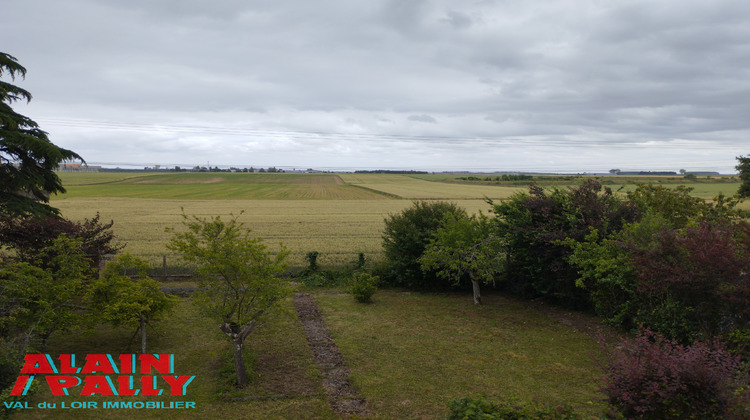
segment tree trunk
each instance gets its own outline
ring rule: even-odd
[[[141,316],[140,319],[141,341],[141,354],[146,354],[147,341],[146,326],[146,321],[145,317]]]
[[[243,352],[243,344],[248,335],[253,331],[256,325],[256,321],[253,320],[242,327],[234,323],[228,322],[223,323],[219,328],[232,340],[235,368],[238,388],[243,388],[248,384],[247,371],[244,363]],[[264,311],[261,311],[257,314],[260,314]]]
[[[480,288],[479,283],[478,281],[472,279],[474,305],[475,304],[481,304]]]
[[[233,342],[234,359],[238,388],[242,388],[246,386],[248,381],[246,368],[244,363],[243,352],[243,342],[237,337]]]

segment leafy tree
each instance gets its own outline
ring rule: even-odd
[[[750,198],[750,156],[739,156],[735,159],[739,162],[735,168],[739,173],[739,177],[742,183],[737,192],[737,196],[744,198]]]
[[[21,355],[34,338],[40,338],[43,351],[49,335],[56,331],[63,331],[79,323],[83,308],[82,297],[85,293],[86,281],[91,275],[91,264],[85,256],[78,241],[63,234],[56,238],[50,246],[38,250],[37,258],[30,262],[4,262],[0,267],[0,327],[6,337],[12,340],[21,340],[18,347]]]
[[[648,212],[658,214],[665,219],[668,224],[675,227],[684,227],[690,221],[706,213],[709,207],[707,203],[701,198],[691,195],[693,188],[680,185],[674,188],[669,188],[661,185],[641,184],[634,191],[628,192],[627,198],[644,213]]]
[[[283,246],[281,251],[273,257],[267,250],[261,239],[250,237],[250,231],[237,221],[236,215],[226,223],[218,216],[208,219],[183,215],[183,221],[186,231],[174,234],[167,248],[177,252],[187,261],[197,265],[196,273],[200,279],[200,291],[194,295],[207,314],[219,318],[221,322],[219,327],[232,341],[238,387],[244,387],[247,383],[247,374],[243,358],[243,345],[246,338],[272,310],[278,307],[279,300],[288,295],[288,285],[277,277],[283,271],[288,253]]]
[[[54,171],[63,160],[82,159],[77,153],[59,147],[50,142],[46,133],[39,128],[37,123],[27,117],[17,113],[10,107],[13,102],[21,100],[30,101],[32,96],[28,91],[0,80],[0,216],[28,216],[59,215],[58,210],[48,205],[50,194],[66,192]],[[0,77],[7,73],[13,81],[18,76],[25,77],[26,69],[18,63],[16,58],[0,51]]]
[[[622,230],[611,233],[608,237],[602,238],[598,230],[594,229],[581,241],[566,239],[563,243],[573,251],[567,260],[577,268],[580,277],[576,281],[576,285],[590,293],[596,313],[609,324],[627,330],[633,329],[643,321],[643,316],[650,304],[649,298],[639,291],[639,280],[631,261],[631,254],[624,245],[626,241],[642,244],[645,248],[652,242],[655,232],[663,228],[666,222],[660,215],[649,213],[639,221],[625,226]]]
[[[112,231],[113,221],[106,223],[100,222],[100,216],[97,212],[96,217],[78,222],[74,222],[63,218],[49,216],[37,218],[0,218],[0,243],[14,250],[17,259],[21,261],[33,261],[37,256],[39,250],[50,246],[58,236],[64,234],[69,237],[78,239],[83,253],[91,260],[94,267],[98,267],[102,255],[118,253],[124,246],[115,242],[115,236]]]
[[[134,336],[141,332],[141,353],[146,353],[147,341],[146,329],[149,324],[171,310],[177,302],[176,298],[164,294],[159,288],[159,283],[148,276],[147,271],[151,268],[145,260],[125,253],[107,264],[100,278],[91,284],[91,310],[96,314],[96,318],[102,319],[114,326],[135,326]],[[137,274],[137,278],[132,280],[129,276],[130,273]]]
[[[545,190],[532,184],[528,194],[519,193],[493,207],[500,236],[503,240],[506,259],[506,279],[511,291],[529,297],[550,297],[568,306],[588,307],[590,302],[588,293],[577,287],[578,272],[567,259],[571,253],[570,245],[566,245],[566,240],[583,241],[593,228],[604,237],[621,229],[624,223],[636,220],[638,209],[614,195],[610,189],[604,188],[598,181],[588,180],[575,188]]]
[[[477,216],[468,217],[464,215],[448,214],[419,260],[424,270],[436,270],[437,275],[457,285],[463,282],[472,282],[474,304],[481,304],[480,289],[480,283],[489,283],[494,281],[502,266],[500,238],[495,234],[493,225],[488,217],[481,213]]]
[[[450,287],[451,281],[440,282],[435,270],[423,270],[419,261],[432,238],[446,216],[450,214],[461,216],[465,216],[465,210],[453,203],[443,202],[432,202],[418,201],[398,214],[391,215],[385,219],[385,227],[383,237],[383,246],[387,264],[390,272],[388,276],[394,285],[418,289],[438,289]]]

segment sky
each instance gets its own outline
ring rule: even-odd
[[[750,0],[464,0],[314,0],[3,0],[0,15],[0,50],[17,58],[28,74],[13,83],[33,93],[31,103],[14,103],[14,110],[35,120],[57,145],[77,152],[91,165],[130,167],[163,166],[276,167],[290,169],[409,169],[435,171],[607,172],[611,169],[735,172],[736,156],[750,154]]]

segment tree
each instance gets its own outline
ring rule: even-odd
[[[125,253],[107,264],[100,278],[92,283],[91,290],[91,310],[95,313],[97,318],[103,319],[113,326],[135,326],[134,338],[140,331],[141,337],[141,353],[146,354],[147,336],[146,329],[149,324],[168,312],[176,305],[176,299],[163,293],[159,288],[159,283],[149,277],[146,273],[151,267],[142,259]],[[132,273],[137,275],[137,279],[131,279],[128,275]]]
[[[412,206],[395,215],[391,215],[385,219],[385,227],[383,237],[383,246],[387,263],[390,270],[389,278],[395,285],[419,289],[437,289],[449,287],[451,282],[439,282],[435,271],[429,270],[422,270],[419,260],[436,231],[447,214],[465,215],[465,210],[453,203],[443,202],[430,202],[420,201],[414,202]]]
[[[179,253],[184,260],[197,265],[196,273],[200,280],[199,291],[194,295],[197,302],[207,314],[219,318],[221,322],[219,327],[232,341],[237,383],[240,388],[247,384],[247,374],[243,357],[243,346],[246,338],[272,310],[278,307],[279,300],[288,295],[288,285],[277,277],[283,270],[288,252],[282,245],[282,250],[274,256],[269,253],[261,239],[249,236],[251,231],[238,222],[235,215],[226,223],[218,216],[208,219],[183,215],[183,224],[187,231],[175,233],[166,247]]]
[[[28,262],[5,262],[0,265],[0,327],[1,335],[20,342],[18,346],[19,355],[23,353],[34,338],[40,338],[43,351],[47,340],[54,331],[63,331],[78,323],[83,307],[82,297],[85,293],[86,281],[91,275],[90,261],[85,257],[78,241],[63,234],[56,238],[49,247],[39,249],[35,260]]]
[[[0,244],[6,246],[15,252],[15,259],[28,262],[36,259],[40,249],[49,247],[58,236],[65,234],[69,237],[78,239],[83,252],[91,261],[93,267],[98,267],[102,255],[118,253],[125,245],[115,242],[115,237],[112,231],[113,222],[105,223],[100,222],[100,216],[97,212],[96,217],[78,222],[74,222],[64,218],[48,216],[37,218],[0,218]]]
[[[10,107],[13,102],[21,100],[30,101],[32,96],[28,91],[0,80],[0,216],[25,216],[58,215],[58,210],[48,205],[50,194],[66,192],[54,171],[63,160],[82,159],[79,155],[69,150],[61,148],[50,142],[46,133],[40,129],[37,123],[27,117],[17,113]],[[25,77],[26,69],[18,63],[16,58],[0,51],[0,77],[7,73],[13,81],[18,76]]]
[[[479,216],[467,217],[463,215],[448,214],[419,260],[424,270],[436,269],[439,277],[446,279],[457,285],[468,280],[472,283],[474,303],[481,304],[480,289],[480,283],[494,282],[495,278],[502,268],[501,249],[500,239],[494,232],[490,220],[480,212]]]
[[[742,183],[737,193],[738,196],[744,198],[750,198],[750,156],[739,156],[735,159],[739,162],[735,168],[739,173],[739,177]]]
[[[602,238],[622,228],[623,224],[636,219],[638,211],[633,205],[622,200],[595,180],[588,180],[576,188],[545,190],[537,186],[531,186],[528,194],[518,192],[508,200],[494,205],[493,209],[506,255],[506,281],[512,292],[531,297],[546,297],[554,299],[565,305],[577,307],[587,307],[591,305],[589,293],[576,286],[578,271],[567,259],[572,252],[567,239],[583,242],[592,229],[598,230]]]

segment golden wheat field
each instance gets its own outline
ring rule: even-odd
[[[402,175],[392,174],[340,174],[341,178],[348,184],[390,194],[399,198],[425,200],[461,200],[482,199],[486,197],[493,199],[509,198],[514,192],[527,190],[526,187],[503,186],[493,185],[478,185],[440,182]]]
[[[160,264],[164,254],[172,264],[176,258],[166,247],[170,237],[165,228],[181,229],[182,213],[202,217],[239,215],[239,220],[252,230],[253,235],[263,238],[271,250],[278,250],[282,244],[291,251],[289,262],[294,266],[304,266],[304,256],[311,251],[320,251],[319,262],[324,265],[336,265],[356,260],[358,253],[363,252],[369,260],[380,259],[384,220],[387,215],[397,213],[412,204],[412,199],[398,199],[393,196],[399,180],[405,185],[404,190],[420,191],[421,199],[457,197],[452,200],[472,213],[489,210],[489,206],[476,188],[468,188],[467,199],[458,199],[457,185],[425,181],[399,175],[383,175],[382,187],[377,184],[377,174],[366,187],[362,188],[346,183],[347,175],[317,174],[231,174],[118,174],[62,173],[61,177],[69,193],[53,198],[51,204],[60,209],[65,217],[75,220],[93,217],[98,211],[103,221],[114,220],[113,229],[120,241],[126,243],[125,251],[146,258],[153,264]],[[349,187],[353,193],[326,198],[321,190],[331,195],[335,188]],[[509,193],[497,187],[489,187],[501,193],[497,198]],[[210,199],[179,198],[197,195]],[[276,193],[269,193],[265,186],[276,188]],[[252,190],[259,184],[264,184],[264,188]]]
[[[144,257],[155,264],[160,264],[163,254],[176,263],[175,258],[165,247],[170,237],[165,228],[180,229],[183,209],[185,214],[203,217],[239,215],[239,219],[259,237],[264,238],[270,249],[278,251],[280,242],[291,251],[289,262],[294,266],[304,266],[304,256],[311,251],[319,251],[322,265],[337,265],[355,260],[361,251],[372,261],[380,258],[384,218],[410,206],[414,200],[443,200],[455,202],[470,213],[491,209],[484,199],[501,200],[527,188],[514,186],[465,184],[432,180],[405,175],[389,174],[270,173],[260,174],[234,173],[59,173],[68,193],[53,197],[52,205],[60,209],[65,217],[75,220],[93,217],[98,211],[104,221],[114,220],[114,232],[126,246],[125,251]],[[713,184],[694,184],[696,194],[707,198],[721,192],[732,194],[734,183]]]

